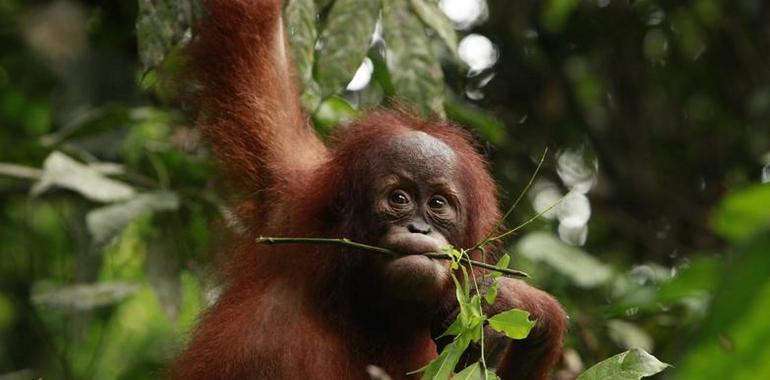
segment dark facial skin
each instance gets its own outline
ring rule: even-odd
[[[381,173],[373,183],[373,218],[382,234],[377,241],[378,245],[410,255],[389,261],[384,268],[384,277],[387,287],[399,298],[421,299],[432,296],[445,287],[449,280],[447,262],[431,259],[418,254],[429,252],[440,252],[442,247],[450,244],[457,245],[463,228],[460,190],[456,186],[456,155],[450,147],[440,140],[423,132],[413,131],[395,137],[374,154],[372,173]]]

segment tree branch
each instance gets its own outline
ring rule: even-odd
[[[329,238],[293,238],[271,237],[260,237],[255,240],[259,243],[268,245],[283,244],[318,244],[342,246],[356,248],[385,256],[392,257],[406,256],[406,255],[389,249],[370,245],[352,241],[346,238],[335,239]],[[527,273],[520,271],[507,268],[498,267],[492,264],[485,263],[463,257],[460,261],[474,267],[478,267],[516,277],[529,277]],[[452,260],[447,254],[435,252],[421,253],[421,255],[434,259],[445,260]]]

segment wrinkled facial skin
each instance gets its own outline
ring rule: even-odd
[[[463,228],[461,198],[457,186],[456,153],[442,141],[423,132],[414,131],[402,134],[394,138],[376,152],[372,173],[380,173],[372,185],[372,219],[379,225],[374,231],[382,231],[376,242],[381,246],[409,255],[388,261],[384,269],[384,279],[397,297],[419,299],[433,295],[442,289],[449,280],[447,261],[431,259],[418,254],[429,252],[440,252],[441,248],[449,244],[457,245]]]

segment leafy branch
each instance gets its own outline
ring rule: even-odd
[[[298,238],[276,237],[260,237],[255,240],[259,243],[270,245],[281,244],[316,244],[335,245],[361,249],[367,251],[386,256],[392,257],[407,256],[405,254],[385,248],[352,241],[346,238]],[[526,273],[521,271],[515,270],[473,260],[466,256],[464,256],[459,259],[462,263],[475,266],[516,277],[529,277]],[[453,260],[447,253],[430,252],[420,254],[433,259],[446,260]]]

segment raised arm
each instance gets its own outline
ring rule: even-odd
[[[281,14],[281,0],[204,0],[205,16],[197,27],[186,55],[189,79],[193,81],[192,101],[198,112],[197,122],[219,159],[241,190],[253,192],[282,185],[285,179],[296,178],[297,171],[310,170],[326,156],[326,150],[301,112],[294,70],[289,55]]]

